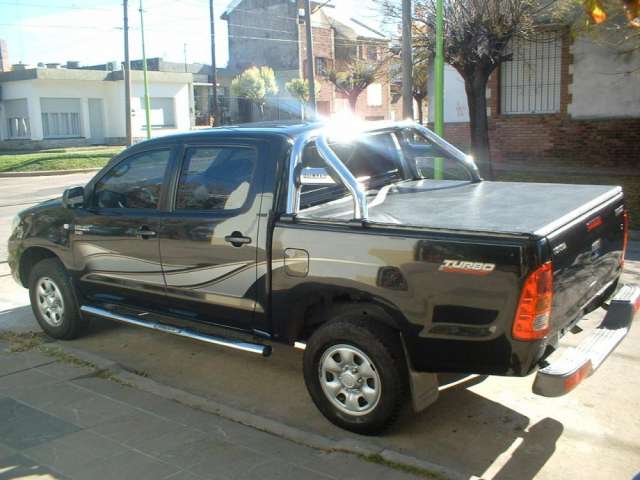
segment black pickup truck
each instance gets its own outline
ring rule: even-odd
[[[117,156],[84,187],[69,188],[61,198],[25,210],[16,218],[9,242],[9,262],[16,280],[29,289],[33,311],[43,329],[55,339],[72,339],[81,333],[93,315],[267,356],[274,341],[304,349],[303,372],[311,398],[329,420],[349,430],[372,435],[390,425],[409,398],[418,411],[438,398],[437,372],[524,376],[536,371],[533,392],[546,396],[563,395],[592,373],[625,336],[640,305],[640,289],[619,284],[628,232],[628,216],[621,187],[491,182],[482,180],[472,159],[424,127],[412,123],[306,124],[265,124],[212,129],[155,139],[137,144]],[[598,327],[579,348],[565,348],[560,341],[588,313],[601,306],[608,311]]]

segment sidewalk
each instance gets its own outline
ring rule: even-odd
[[[409,479],[413,476],[349,454],[316,450],[180,404],[117,382],[105,372],[51,350],[46,356],[37,348],[15,352],[16,344],[0,343],[0,479],[30,478],[49,479],[155,479],[367,479]],[[29,345],[19,344],[24,350]]]

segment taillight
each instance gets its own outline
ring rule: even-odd
[[[623,213],[623,248],[620,263],[623,267],[624,263],[625,254],[627,249],[629,238],[629,226],[630,220],[629,215],[629,211],[625,209]]]
[[[541,339],[548,333],[550,326],[550,320],[553,292],[553,270],[551,262],[547,262],[529,275],[524,284],[521,294],[513,325],[512,333],[514,339],[527,341]]]

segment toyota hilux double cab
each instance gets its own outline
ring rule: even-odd
[[[158,138],[137,144],[120,153],[85,186],[67,189],[61,197],[27,209],[16,218],[9,242],[9,263],[16,281],[29,289],[33,311],[44,332],[57,339],[73,339],[82,333],[94,316],[268,356],[274,342],[302,348],[304,378],[313,402],[331,422],[358,433],[376,434],[391,424],[406,403],[419,412],[438,398],[438,372],[512,376],[535,374],[532,391],[543,396],[562,396],[595,371],[625,336],[640,305],[640,289],[620,283],[628,232],[628,216],[621,187],[497,182],[483,180],[472,159],[423,126],[408,122],[337,125],[329,122],[225,127]],[[561,341],[590,312],[603,306],[607,313],[581,346],[569,348]]]

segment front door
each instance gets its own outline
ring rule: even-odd
[[[171,313],[197,321],[245,330],[251,330],[256,303],[257,249],[259,242],[259,213],[261,197],[262,173],[258,160],[258,148],[249,144],[230,142],[231,143],[185,146],[169,214],[163,219],[160,235],[160,248]]]
[[[92,144],[104,144],[105,135],[104,130],[104,120],[103,103],[102,99],[88,99],[89,114],[90,134],[90,140]]]
[[[172,154],[168,147],[135,154],[120,161],[98,179],[88,193],[88,205],[78,211],[72,230],[72,242],[75,260],[82,263],[78,266],[78,285],[82,294],[89,302],[125,304],[147,309],[160,308],[164,300],[165,287],[159,253],[160,203],[164,190],[163,186]]]

